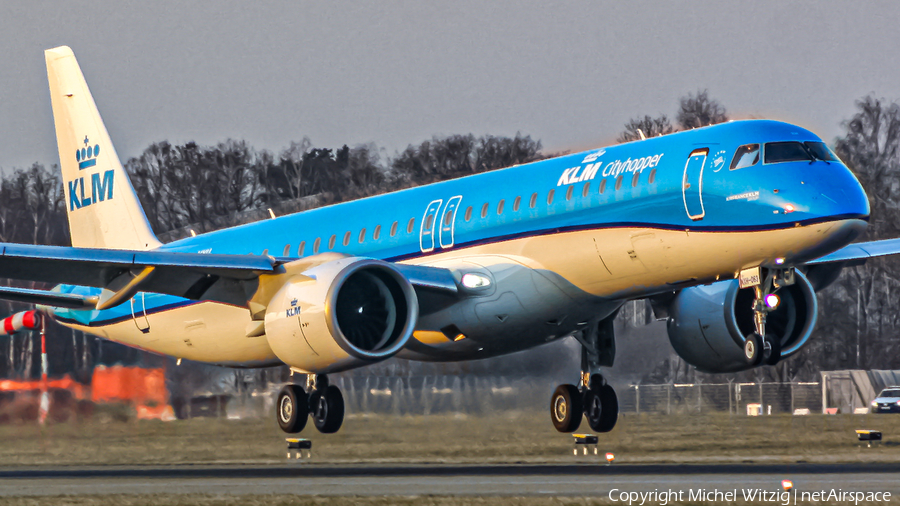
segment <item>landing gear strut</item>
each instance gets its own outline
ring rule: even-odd
[[[564,384],[557,387],[551,399],[551,419],[558,432],[573,432],[578,429],[583,415],[587,418],[591,429],[598,432],[610,432],[616,424],[618,413],[618,401],[614,390],[599,373],[600,366],[612,366],[615,353],[615,346],[613,324],[614,315],[602,321],[595,327],[584,331],[578,340],[582,345],[582,369],[579,385]]]
[[[343,397],[339,388],[329,384],[326,376],[310,374],[307,377],[307,388],[292,384],[284,386],[278,396],[276,407],[279,426],[285,433],[299,433],[306,427],[308,417],[312,417],[315,427],[322,433],[333,433],[338,431],[342,424],[344,416],[344,404]]]
[[[777,289],[794,283],[794,273],[793,269],[778,270],[774,269],[768,269],[763,281],[753,286],[755,295],[753,306],[755,332],[746,336],[743,348],[745,357],[750,365],[757,366],[762,364],[775,365],[781,360],[781,339],[776,335],[766,333],[766,318],[768,313],[776,309],[779,302],[778,297],[774,293]]]

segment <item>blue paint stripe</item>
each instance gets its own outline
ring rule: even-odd
[[[110,318],[93,320],[86,324],[81,321],[56,315],[53,317],[58,321],[83,326],[91,327],[93,328],[107,326],[125,321],[129,321],[133,320],[133,316],[129,313],[124,315]],[[196,301],[185,299],[175,303],[152,307],[146,309],[146,314],[149,315],[160,313],[204,302],[214,302],[212,301]]]
[[[90,160],[86,160],[79,163],[79,170],[95,166],[96,164],[96,159],[88,159]]]

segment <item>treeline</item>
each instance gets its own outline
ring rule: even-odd
[[[244,141],[229,140],[214,146],[203,147],[193,143],[174,145],[164,141],[151,145],[139,156],[128,160],[125,165],[153,229],[159,234],[189,226],[197,232],[204,232],[253,220],[248,211],[272,209],[278,214],[300,211],[306,208],[361,198],[423,184],[454,178],[542,159],[541,143],[528,136],[501,137],[488,135],[478,137],[468,134],[433,138],[407,148],[393,157],[383,157],[374,144],[334,149],[314,147],[307,137],[276,154],[252,148]]]

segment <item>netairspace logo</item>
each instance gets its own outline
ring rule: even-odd
[[[676,502],[713,502],[732,503],[738,500],[755,503],[777,504],[783,506],[795,505],[799,502],[837,502],[857,505],[861,503],[891,502],[892,492],[876,492],[846,491],[839,489],[812,491],[799,491],[795,488],[789,491],[774,491],[756,488],[748,489],[735,489],[726,490],[714,489],[658,490],[642,492],[611,489],[608,496],[610,502],[627,504],[629,506],[642,506],[647,505],[664,506]]]

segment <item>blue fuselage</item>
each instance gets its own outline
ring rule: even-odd
[[[165,251],[267,255],[298,258],[331,251],[392,261],[421,262],[431,256],[470,251],[486,245],[510,243],[523,238],[544,238],[551,248],[554,235],[593,230],[602,250],[603,232],[624,229],[731,233],[770,232],[821,223],[859,220],[854,232],[822,239],[821,244],[783,251],[787,266],[829,253],[849,242],[869,218],[868,197],[850,170],[838,160],[824,161],[808,151],[809,159],[775,162],[779,157],[791,159],[792,145],[770,143],[822,143],[816,135],[800,127],[776,121],[754,120],[733,122],[555,158],[326,207],[187,238],[162,246]],[[133,311],[153,313],[196,303],[167,295],[147,294],[139,301],[142,308],[127,304],[104,311],[56,310],[57,316],[93,326],[134,318]],[[645,295],[673,280],[660,279],[659,283],[646,283]],[[64,292],[97,293],[97,289],[63,286]],[[619,287],[611,293],[591,293],[598,297],[621,297],[624,292]],[[642,296],[641,288],[627,292],[630,298]],[[682,263],[692,259],[671,258]],[[578,279],[567,279],[577,287]],[[669,255],[682,254],[675,248]]]

